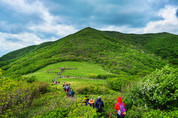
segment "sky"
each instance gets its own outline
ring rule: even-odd
[[[76,32],[86,27],[90,27],[98,30],[107,31],[116,31],[124,33],[132,33],[139,34],[150,33],[167,32],[178,35],[178,0],[0,0],[0,57],[7,53],[27,46],[40,44],[44,42],[50,41],[54,41]]]

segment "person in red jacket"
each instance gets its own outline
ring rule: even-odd
[[[118,103],[115,104],[115,109],[117,113],[117,118],[121,118],[121,116],[118,114],[119,107],[120,107],[119,104],[122,105],[122,103],[123,103],[124,106],[125,108],[125,103],[124,102],[122,102],[122,98],[120,97],[117,98]],[[120,103],[118,104],[118,103]]]

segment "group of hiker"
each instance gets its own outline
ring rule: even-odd
[[[55,81],[57,79],[53,78],[55,79],[52,79],[52,83],[57,84],[57,83],[60,84],[60,80],[59,82]]]
[[[88,98],[86,95],[83,100],[83,102],[85,105],[85,106],[89,105],[92,106],[92,107],[97,109],[98,110],[96,111],[101,113],[103,110],[104,105],[103,100],[102,102],[100,95],[96,101],[96,104],[93,99],[88,99]]]
[[[70,88],[71,83],[70,85],[70,83],[68,84],[69,83],[65,84],[65,81],[63,85],[64,90],[67,94],[68,98],[69,96],[73,97],[75,93],[73,90],[73,89]]]
[[[85,106],[90,105],[92,107],[97,109],[97,113],[98,112],[102,113],[103,111],[104,104],[103,101],[102,101],[100,96],[98,96],[98,98],[95,103],[93,99],[88,99],[88,98],[86,95],[83,100],[83,104],[84,102]],[[127,107],[126,107],[124,102],[122,102],[122,98],[120,97],[118,97],[117,100],[118,103],[116,103],[114,109],[115,109],[117,114],[117,118],[124,118],[126,114]],[[111,114],[112,116],[111,112],[109,118],[111,118]]]

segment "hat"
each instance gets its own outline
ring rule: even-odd
[[[102,97],[100,96],[98,96],[98,99]]]
[[[91,98],[89,101],[90,104],[93,104],[94,102],[93,98],[92,100]]]

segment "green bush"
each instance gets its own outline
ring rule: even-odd
[[[99,79],[104,79],[117,77],[120,75],[114,74],[98,74],[97,77]]]
[[[84,86],[77,87],[75,88],[76,92],[76,93],[81,94],[105,94],[109,93],[109,90],[104,86],[99,85],[97,84],[93,84],[91,85],[88,83],[84,84],[82,85]]]
[[[0,112],[0,117],[4,118],[5,117],[12,117],[17,116],[18,118],[20,114],[29,108],[34,99],[40,96],[40,92],[42,93],[47,91],[48,86],[49,85],[44,82],[42,82],[38,83],[38,82],[30,84],[25,82],[26,81],[17,81],[5,78],[2,79],[0,79],[1,88],[0,89],[0,103],[1,107]]]
[[[136,105],[140,104],[144,106],[147,106],[151,108],[159,108],[163,110],[169,110],[167,109],[173,110],[177,109],[178,103],[177,101],[178,97],[178,70],[168,66],[164,66],[161,70],[156,70],[149,75],[145,76],[140,82],[134,85],[132,89],[130,89],[131,99],[132,99],[134,104]]]
[[[26,79],[27,83],[31,83],[37,81],[37,80],[36,76],[30,76],[32,77],[27,77]]]
[[[122,88],[126,88],[127,84],[128,86],[129,80],[127,80],[127,79],[123,77],[118,77],[120,78],[117,77],[115,78],[107,78],[107,84],[110,89],[118,91],[121,91]]]
[[[125,118],[131,118],[129,117],[134,118],[176,118],[178,115],[178,110],[170,111],[162,111],[159,109],[153,110],[155,109],[149,109],[144,107],[138,106],[133,106],[132,108],[127,111],[127,114]]]

